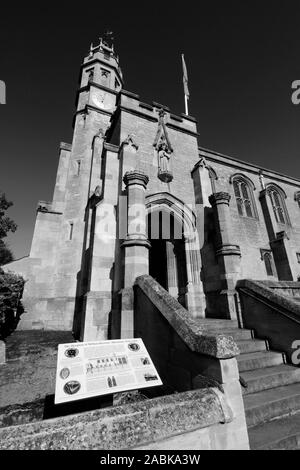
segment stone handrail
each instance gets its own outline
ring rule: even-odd
[[[287,291],[299,291],[300,284],[295,282],[239,280],[237,284],[237,290],[239,294],[242,320],[244,327],[254,330],[257,337],[268,340],[271,349],[285,352],[288,362],[293,363],[293,354],[295,351],[295,342],[300,340],[300,303],[293,299],[300,296],[287,295]]]
[[[279,294],[280,290],[292,289],[295,288],[300,289],[300,283],[288,281],[263,281],[241,280],[237,282],[237,288],[240,293],[244,293],[248,295],[254,295],[259,300],[272,308],[290,320],[300,324],[300,304],[294,300],[292,296],[290,297],[284,294]]]
[[[208,333],[203,325],[192,318],[188,311],[184,308],[150,276],[146,275],[137,278],[135,283],[147,296],[151,301],[159,310],[164,317],[189,348],[192,351],[196,352],[219,359],[226,359],[235,357],[239,354],[239,350],[232,337],[219,334],[214,335],[210,332]]]

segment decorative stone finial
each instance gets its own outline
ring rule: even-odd
[[[167,113],[166,112],[162,107],[159,111],[159,113],[158,113],[160,118],[164,118],[165,117]]]
[[[98,132],[95,134],[94,139],[94,140],[98,138],[103,139],[104,139],[105,134],[103,129],[101,127]]]
[[[123,141],[122,145],[124,146],[125,145],[129,145],[135,149],[137,151],[139,147],[138,146],[134,139],[134,135],[132,134],[128,134],[127,138]]]
[[[200,161],[199,159],[198,166],[200,166],[202,168],[207,168],[207,162],[204,156],[202,157],[201,157]]]
[[[259,180],[261,185],[261,189],[264,190],[266,189],[264,177],[262,169],[259,173]]]

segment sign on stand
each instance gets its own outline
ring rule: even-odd
[[[161,385],[163,384],[147,351],[142,339],[121,339],[108,341],[62,344],[58,346],[55,398],[55,404],[73,401],[98,396]]]

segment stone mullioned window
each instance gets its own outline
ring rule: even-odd
[[[257,218],[257,213],[254,200],[253,193],[253,189],[251,184],[246,179],[241,176],[236,176],[232,178],[232,182],[239,215],[243,217],[253,218]]]
[[[267,188],[267,192],[271,202],[276,222],[283,225],[289,225],[289,219],[286,207],[284,200],[285,197],[283,191],[278,188],[274,185],[270,184]]]

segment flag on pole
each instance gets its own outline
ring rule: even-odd
[[[186,66],[184,58],[184,54],[182,54],[182,61],[183,73],[183,77],[184,93],[187,98],[188,100],[189,98],[188,81],[187,69]]]

